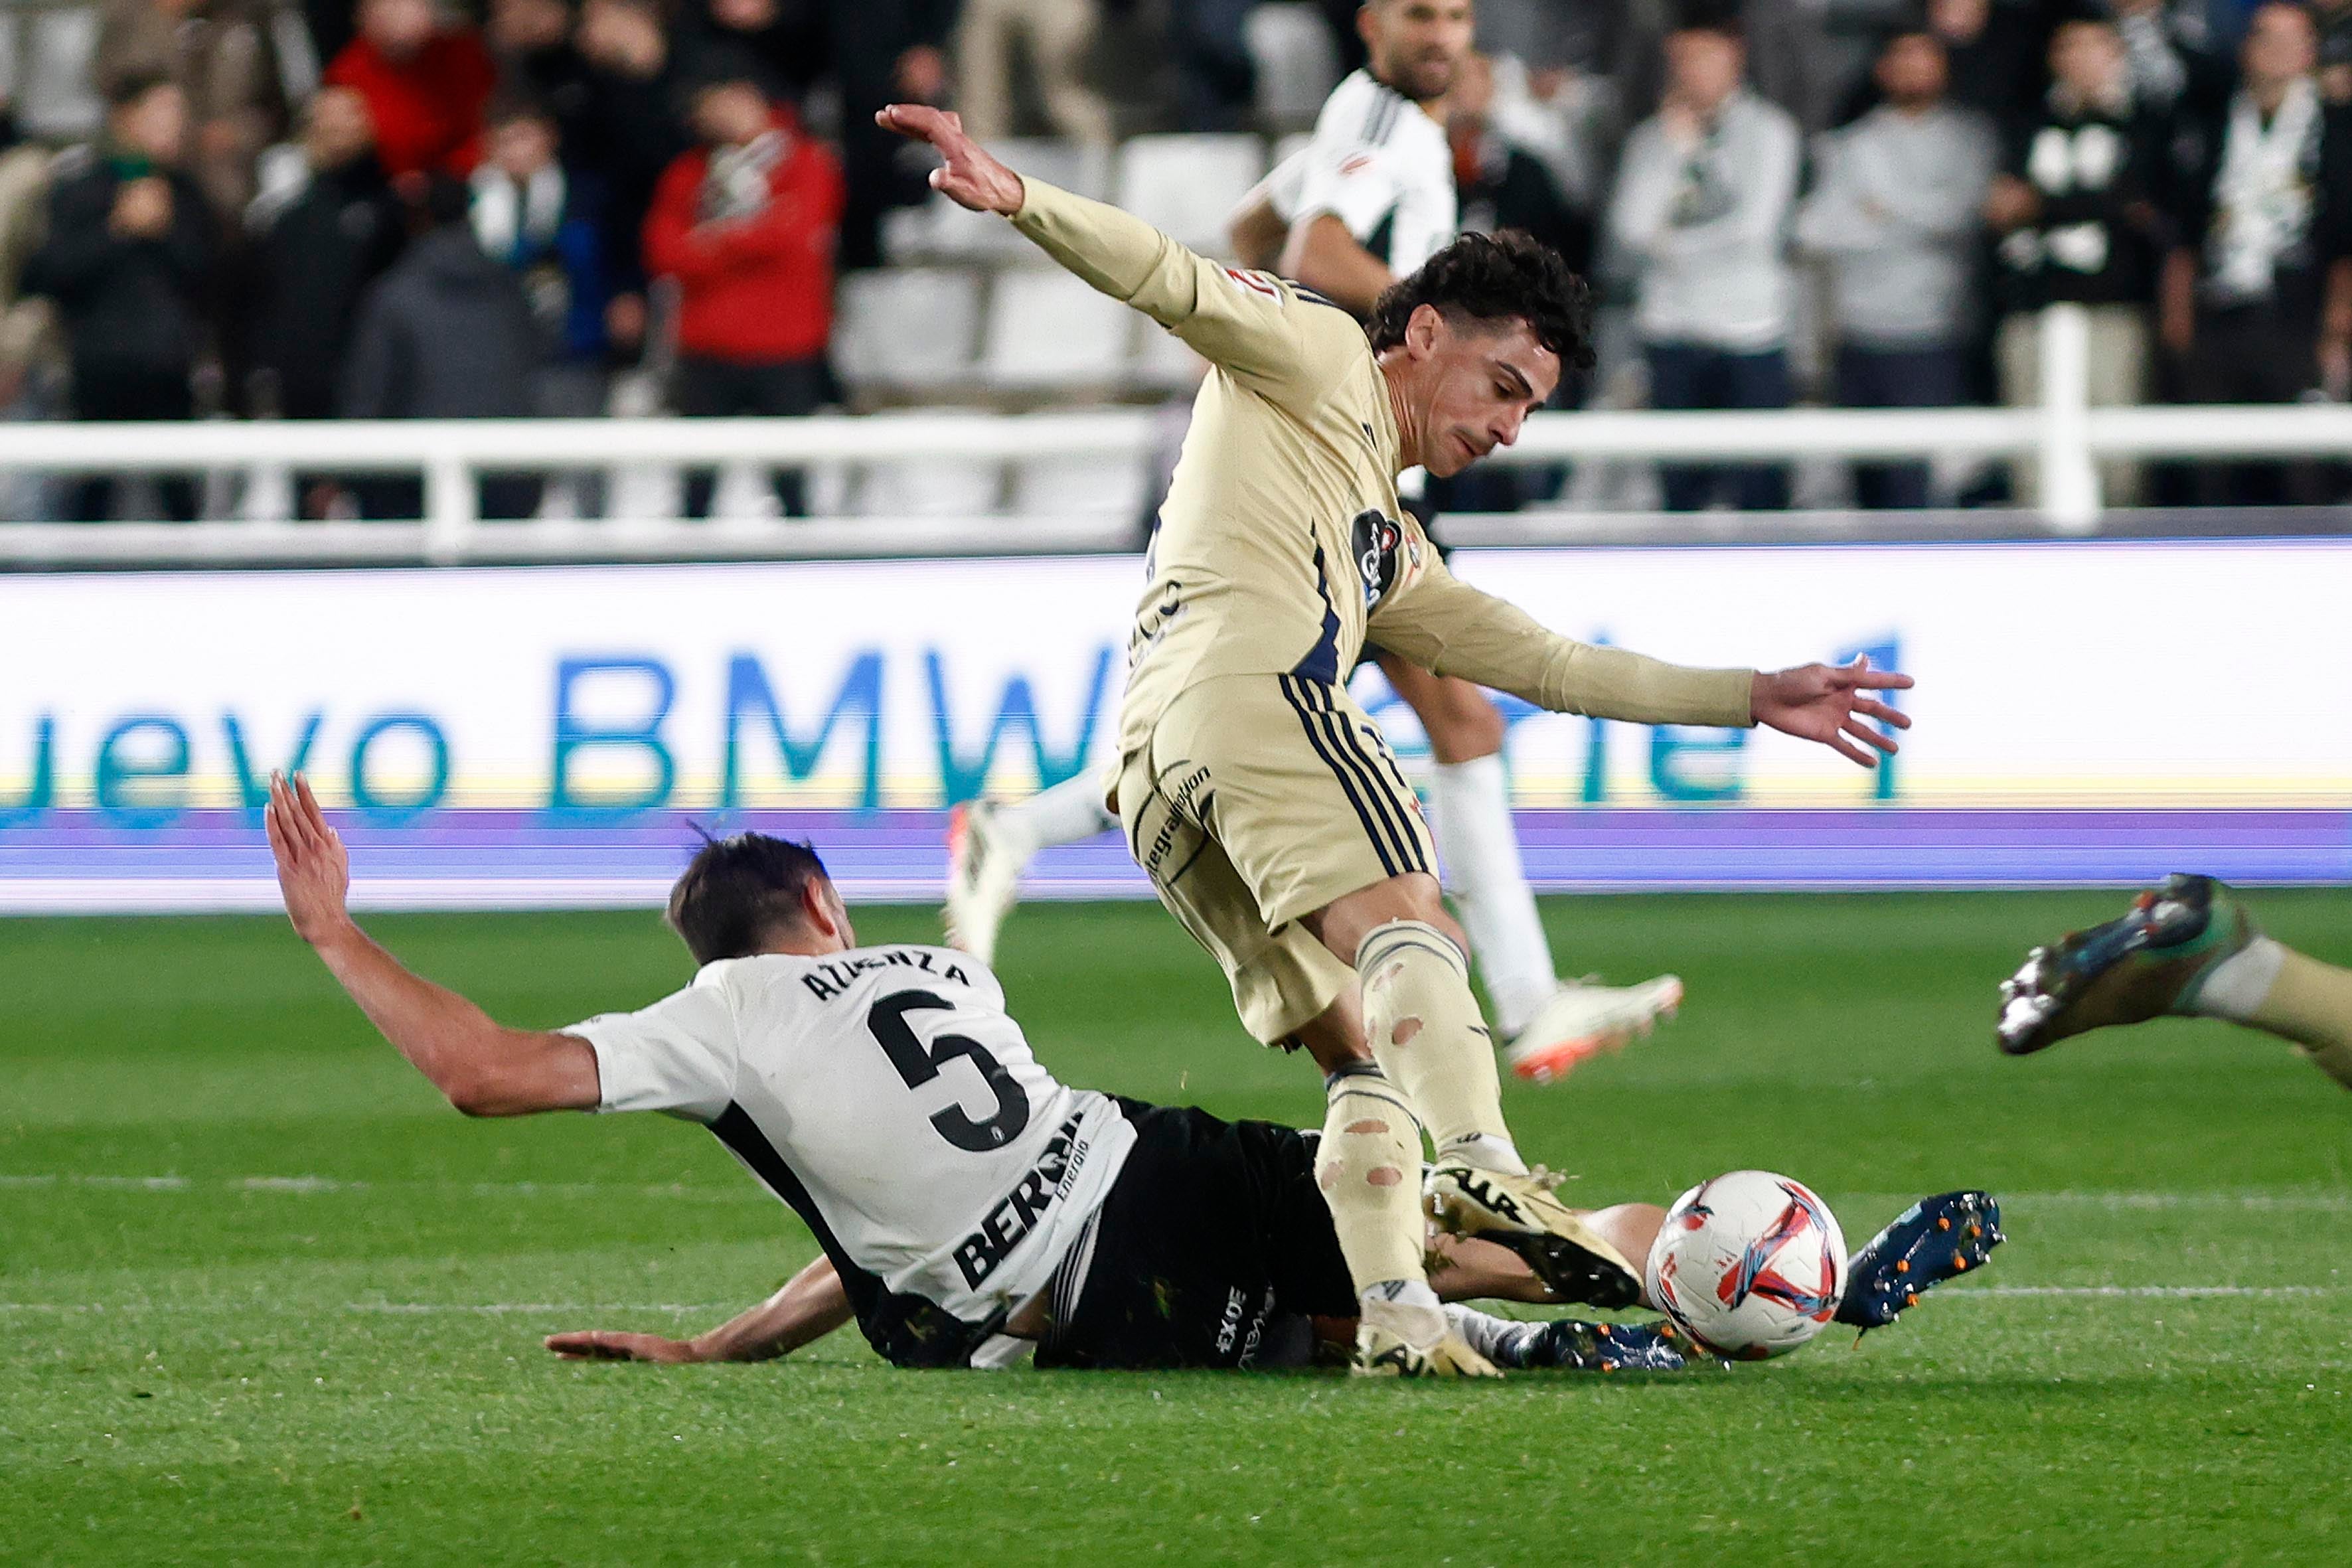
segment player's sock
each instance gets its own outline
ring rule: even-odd
[[[1045,848],[1088,838],[1119,826],[1104,805],[1102,781],[1089,772],[1083,772],[1013,806],[1002,808],[995,814],[998,830],[1015,836],[1024,857]]]
[[[2327,964],[2288,948],[2268,937],[2257,937],[2214,969],[2199,990],[2192,1005],[2198,1013],[2241,1022],[2295,1042],[2314,1063],[2341,1084],[2352,1089],[2352,971]]]
[[[1425,1292],[1424,1229],[1421,1208],[1421,1129],[1403,1094],[1372,1064],[1363,1064],[1333,1073],[1327,1080],[1327,1116],[1316,1162],[1317,1181],[1329,1207],[1339,1247],[1360,1293],[1418,1282]]]
[[[1491,1042],[1469,984],[1466,962],[1456,946],[1434,927],[1413,920],[1381,924],[1364,937],[1356,954],[1368,1042],[1382,1070],[1418,1114],[1440,1159],[1512,1175],[1528,1172],[1510,1137],[1500,1109],[1498,1071]]]
[[[1558,981],[1532,891],[1527,881],[1509,805],[1507,773],[1502,756],[1495,754],[1461,763],[1438,764],[1433,769],[1432,795],[1435,827],[1456,907],[1494,1006],[1496,1022],[1506,1040],[1522,1033],[1558,988]]]
[[[1460,1304],[1448,1304],[1444,1310],[1451,1325],[1470,1347],[1499,1367],[1517,1369],[1526,1367],[1528,1349],[1543,1329],[1542,1323],[1503,1319]]]

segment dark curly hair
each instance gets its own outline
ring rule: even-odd
[[[1540,343],[1559,357],[1564,368],[1588,368],[1592,363],[1591,292],[1585,281],[1574,273],[1558,253],[1526,232],[1513,229],[1490,235],[1464,234],[1381,295],[1366,325],[1374,353],[1402,343],[1409,320],[1419,305],[1432,305],[1456,323],[1471,321],[1498,324],[1525,320]]]

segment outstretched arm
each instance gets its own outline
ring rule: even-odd
[[[385,1037],[464,1114],[502,1116],[557,1110],[594,1110],[600,1101],[599,1072],[592,1046],[576,1036],[502,1028],[467,998],[415,975],[359,930],[348,912],[349,858],[338,834],[329,826],[304,776],[272,775],[264,820],[285,902],[295,929]]]
[[[1151,317],[1198,353],[1266,395],[1297,403],[1313,401],[1367,353],[1361,331],[1347,313],[1302,300],[1276,279],[1232,270],[1198,255],[1138,217],[1017,174],[964,134],[957,115],[925,106],[892,104],[877,114],[879,125],[932,146],[944,162],[929,177],[931,186],[968,209],[1002,214],[1057,263],[1095,289]]]
[[[1519,607],[1460,581],[1433,558],[1411,584],[1384,599],[1370,621],[1370,640],[1421,667],[1506,691],[1544,709],[1630,721],[1736,727],[1760,724],[1824,744],[1863,767],[1875,765],[1868,748],[1893,754],[1898,743],[1868,720],[1898,729],[1909,728],[1909,718],[1871,693],[1912,687],[1910,676],[1870,669],[1861,658],[1849,667],[1806,666],[1777,672],[1690,668],[1621,649],[1580,643],[1544,627]]]
[[[768,1300],[720,1325],[687,1341],[653,1334],[615,1331],[576,1331],[549,1335],[544,1347],[564,1359],[635,1361],[675,1363],[726,1361],[752,1362],[780,1358],[821,1338],[850,1321],[852,1313],[846,1292],[830,1261],[820,1255]]]

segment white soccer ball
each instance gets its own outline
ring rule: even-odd
[[[1785,1353],[1810,1341],[1832,1319],[1846,1283],[1847,1257],[1841,1227],[1826,1204],[1802,1184],[1773,1173],[1748,1170],[1722,1174],[1685,1193],[1670,1208],[1645,1263],[1650,1300],[1704,1348],[1736,1359],[1762,1359]]]

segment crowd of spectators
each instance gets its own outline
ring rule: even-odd
[[[881,263],[886,214],[925,198],[925,163],[873,125],[873,110],[897,98],[952,104],[985,136],[1035,132],[1100,144],[1138,130],[1282,130],[1255,120],[1248,0],[101,0],[84,93],[103,110],[71,144],[0,109],[0,404],[16,418],[594,416],[613,406],[616,379],[658,380],[667,406],[686,416],[801,415],[839,399],[828,356],[837,272]],[[1481,48],[1447,106],[1466,222],[1530,227],[1594,275],[1626,345],[1596,394],[1664,407],[1916,406],[2036,399],[2041,306],[2072,300],[2089,309],[2094,401],[2279,402],[2352,393],[2352,0],[1481,0]],[[2302,465],[2151,474],[2115,462],[2104,476],[2111,501],[2328,500],[2331,471]],[[1790,473],[1752,464],[1670,466],[1660,477],[1669,508],[1787,506]],[[297,486],[305,515],[414,515],[415,486],[310,476]],[[1924,463],[1858,468],[1856,504],[1911,508],[1939,499]],[[120,516],[131,503],[98,479],[74,486],[58,505],[73,518]],[[487,510],[517,516],[550,502],[541,479],[486,485]],[[1360,59],[1348,0],[1324,0],[1331,58]],[[169,479],[142,501],[179,519],[198,509],[193,486]],[[593,515],[604,502],[588,479],[567,480],[564,505]],[[710,508],[707,475],[688,477],[687,510]],[[777,478],[778,506],[803,510],[798,480]]]

